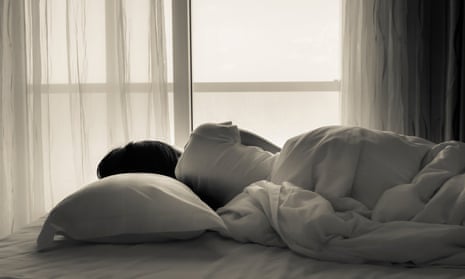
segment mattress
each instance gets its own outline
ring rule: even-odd
[[[0,278],[187,278],[191,279],[196,278],[465,278],[465,268],[429,267],[409,267],[393,265],[343,264],[332,262],[319,261],[297,255],[289,250],[275,247],[268,247],[256,244],[245,244],[226,239],[213,232],[208,232],[197,238],[192,240],[132,245],[88,244],[63,240],[58,248],[45,252],[36,252],[36,239],[43,222],[42,219],[0,241]]]

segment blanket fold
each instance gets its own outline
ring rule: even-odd
[[[286,247],[300,254],[317,259],[353,263],[374,262],[412,264],[465,265],[465,143],[449,142],[437,144],[418,138],[359,128],[335,127],[325,127],[289,140],[277,158],[269,179],[255,182],[218,211],[228,228],[224,235],[243,242],[252,242],[271,246]]]

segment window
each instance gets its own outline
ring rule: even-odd
[[[340,56],[340,28],[341,20],[339,0],[251,0],[191,0],[192,92],[192,121],[194,127],[205,122],[219,122],[231,120],[240,127],[251,130],[281,145],[287,138],[320,126],[340,123],[339,102]]]

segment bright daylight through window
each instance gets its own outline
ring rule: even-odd
[[[193,127],[205,122],[218,122],[231,120],[240,127],[254,131],[280,145],[289,137],[321,126],[340,124],[339,102],[341,9],[339,0],[295,0],[291,1],[273,0],[192,0],[191,3],[193,107]]]

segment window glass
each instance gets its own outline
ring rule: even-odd
[[[339,122],[338,103],[339,105],[339,92],[317,92],[234,92],[230,93],[220,92],[205,92],[194,95],[197,106],[193,111],[195,121],[194,126],[207,122],[220,122],[231,121],[240,127],[251,130],[258,134],[263,136],[281,147],[288,138],[324,125],[331,125]]]
[[[338,81],[340,77],[340,27],[341,21],[340,0],[251,0],[191,0],[192,40],[192,77],[194,85],[193,98],[193,123],[194,127],[205,122],[233,121],[241,127],[255,132],[281,145],[288,138],[300,133],[322,126],[340,124]],[[264,87],[269,88],[267,82],[334,82],[333,91],[313,86],[311,90],[301,91],[268,92],[257,90],[255,85],[264,83]],[[221,92],[201,91],[195,85],[201,83],[210,84],[223,83],[241,87],[240,93],[221,85]],[[250,82],[254,82],[254,89],[249,91],[247,87]]]
[[[257,81],[316,81],[340,79],[340,0],[293,0],[289,1],[279,0],[192,0],[192,42],[193,82]]]

